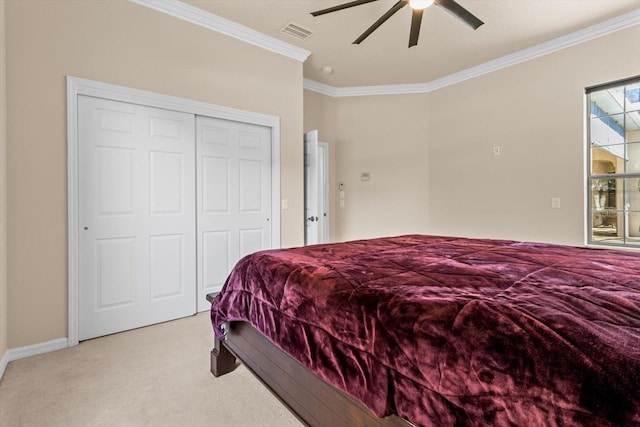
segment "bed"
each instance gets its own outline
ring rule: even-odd
[[[210,366],[215,376],[232,371],[238,357],[307,425],[390,425],[447,426],[511,425],[606,426],[640,425],[640,253],[510,241],[417,235],[409,235],[287,249],[263,251],[247,256],[236,264],[219,295],[210,296],[215,343]]]

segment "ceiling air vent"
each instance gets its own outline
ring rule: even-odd
[[[295,38],[299,40],[305,40],[309,38],[309,37],[315,33],[312,30],[305,28],[300,25],[290,21],[287,25],[280,29],[280,32]]]

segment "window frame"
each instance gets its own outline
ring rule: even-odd
[[[630,211],[627,205],[628,192],[633,190],[626,185],[631,180],[639,180],[638,189],[640,191],[640,171],[630,173],[626,171],[603,174],[593,174],[593,161],[592,156],[593,148],[591,136],[592,126],[592,107],[591,94],[605,90],[623,87],[625,94],[625,100],[622,112],[618,113],[612,113],[611,115],[621,114],[623,118],[623,146],[625,155],[628,147],[626,126],[627,114],[631,111],[639,110],[627,110],[626,87],[640,84],[640,75],[585,88],[585,148],[586,152],[585,157],[586,161],[585,178],[585,241],[588,246],[606,247],[620,249],[627,249],[640,250],[640,236],[631,241],[628,240],[629,216]],[[614,239],[594,240],[594,199],[592,191],[592,183],[594,179],[616,180],[616,192],[622,191],[622,208],[616,206],[616,215],[622,216],[622,235]],[[622,182],[621,188],[617,188],[618,180]],[[629,143],[640,144],[640,141],[633,141]]]

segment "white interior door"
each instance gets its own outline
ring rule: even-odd
[[[196,311],[195,260],[195,160],[194,115],[85,96],[78,96],[79,178],[79,339],[82,340],[190,315]]]
[[[318,199],[319,195],[318,187],[319,179],[318,156],[318,131],[314,130],[304,134],[304,170],[305,192],[304,202],[305,226],[305,245],[312,245],[320,242],[320,233],[319,220],[320,216]]]
[[[196,120],[197,136],[197,180],[198,196],[197,200],[198,306],[200,311],[211,309],[205,295],[220,290],[231,269],[239,259],[247,254],[272,247],[271,224],[271,131],[268,127],[198,116]]]
[[[330,220],[329,213],[330,209],[329,200],[329,145],[325,142],[318,142],[318,189],[319,193],[318,198],[319,208],[318,206],[319,218],[319,243],[326,243],[330,241]]]

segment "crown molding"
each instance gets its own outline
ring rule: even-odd
[[[280,40],[269,36],[245,26],[177,0],[128,0],[132,3],[140,5],[186,21],[237,39],[242,41],[279,54],[298,61],[303,62],[310,56],[311,52]]]
[[[583,29],[484,63],[426,83],[343,87],[337,87],[304,78],[303,88],[332,97],[340,97],[407,94],[426,93],[539,57],[600,37],[640,24],[640,8],[630,12]],[[287,57],[303,62],[310,56],[311,52],[269,36],[247,27],[177,0],[128,0],[132,3],[146,7],[223,34]]]
[[[330,85],[315,81],[310,79],[304,78],[303,81],[303,88],[308,90],[322,94],[328,96],[335,97],[346,96],[340,93],[345,90],[351,88],[338,88]]]
[[[304,89],[314,91],[328,96],[337,97],[408,94],[426,93],[505,68],[597,38],[640,24],[640,8],[636,10],[602,22],[586,28],[516,52],[432,81],[427,83],[365,86],[347,87],[335,87],[304,78]]]

